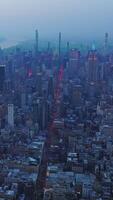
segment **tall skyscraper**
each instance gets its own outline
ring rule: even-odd
[[[61,38],[62,40],[61,32],[59,32],[59,65],[61,62]]]
[[[39,34],[37,29],[35,32],[35,54],[37,55],[39,51]]]
[[[33,102],[33,120],[35,123],[39,123],[40,115],[40,101],[38,98],[37,100]]]
[[[109,36],[107,32],[106,31],[104,38],[103,50],[103,54],[106,55],[108,52],[108,42]]]
[[[69,54],[69,64],[68,73],[69,77],[72,77],[70,78],[74,77],[78,77],[79,72],[80,68],[79,70],[80,64],[80,52],[76,49],[72,49]]]
[[[69,53],[70,45],[69,41],[68,43],[67,41],[67,55]]]
[[[37,74],[37,88],[38,94],[41,98],[42,94],[42,73],[40,72],[38,73]]]
[[[98,75],[99,77],[99,66],[98,57],[96,51],[90,51],[88,57],[87,67],[88,77],[88,81],[91,82],[95,82],[99,79]]]
[[[4,87],[5,77],[5,65],[0,65],[0,91],[2,92]]]
[[[48,95],[51,99],[54,95],[54,81],[53,76],[50,76],[48,82]]]
[[[48,52],[50,52],[50,42],[48,42],[47,49]]]
[[[36,123],[38,123],[39,127],[41,130],[45,129],[48,123],[49,117],[50,117],[49,115],[50,109],[49,102],[44,99],[40,99],[41,98],[37,99],[37,100],[33,102],[33,121]]]
[[[79,85],[72,84],[72,95],[71,93],[72,97],[71,95],[71,101],[72,105],[77,107],[81,105],[82,97],[82,87],[83,86]]]
[[[14,105],[12,104],[8,104],[8,125],[12,127],[14,127]]]

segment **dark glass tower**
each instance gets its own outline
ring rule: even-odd
[[[5,77],[5,65],[0,65],[0,91],[2,92],[4,87]]]

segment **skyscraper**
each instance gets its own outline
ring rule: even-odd
[[[39,49],[39,34],[37,29],[35,32],[35,53],[37,56]]]
[[[44,99],[41,98],[37,99],[37,100],[33,102],[33,121],[36,123],[38,123],[39,127],[41,130],[45,129],[48,123],[49,117],[50,117],[49,114],[50,111],[49,102]]]
[[[80,68],[79,70],[80,64],[80,52],[76,49],[72,49],[69,54],[69,58],[70,56],[69,61],[69,66],[68,71],[69,77],[73,78],[71,77],[75,76],[74,77],[76,76],[77,78],[79,73]]]
[[[14,127],[14,105],[12,104],[8,104],[8,125],[12,127]]]
[[[48,42],[47,49],[48,52],[50,52],[50,42]]]
[[[61,37],[61,32],[59,32],[59,66],[61,62],[61,39],[62,35]]]
[[[53,97],[54,93],[54,83],[53,79],[54,81],[53,76],[50,76],[48,82],[48,95],[51,99]]]
[[[35,123],[39,123],[40,115],[40,101],[38,98],[35,102],[34,100],[32,107],[33,105],[33,120]]]
[[[69,41],[68,43],[67,41],[67,55],[69,53],[70,45]]]
[[[37,88],[38,94],[41,98],[42,94],[42,72],[38,72],[40,73],[37,73]]]
[[[82,89],[81,85],[72,85],[72,94],[71,101],[73,106],[77,106],[76,107],[81,105],[82,95]]]
[[[99,77],[99,72],[98,74],[99,70],[99,66],[98,57],[96,51],[90,51],[88,55],[87,69],[88,75],[88,81],[91,82],[95,82],[99,79],[98,75]]]
[[[0,91],[2,92],[4,87],[5,77],[5,65],[0,65]]]

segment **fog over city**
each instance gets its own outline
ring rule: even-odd
[[[34,30],[37,28],[39,29],[42,38],[48,38],[53,39],[57,37],[57,34],[60,30],[62,33],[64,38],[72,40],[87,39],[99,39],[103,36],[105,32],[108,32],[111,38],[113,37],[113,30],[112,26],[113,16],[113,0],[23,0],[3,0],[5,1],[0,0],[0,40],[3,41],[3,40],[19,42],[20,41],[32,39]]]

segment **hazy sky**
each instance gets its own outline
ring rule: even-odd
[[[82,38],[84,39],[90,37],[91,39],[96,38],[105,37],[103,36],[106,31],[110,34],[111,38],[113,37],[113,0],[0,0],[0,36],[3,36],[9,39],[14,39],[13,38],[17,40],[22,39],[22,40],[26,39],[30,39],[34,36],[33,34],[35,29],[38,28],[40,32],[41,38],[55,38],[60,30],[66,38]]]

